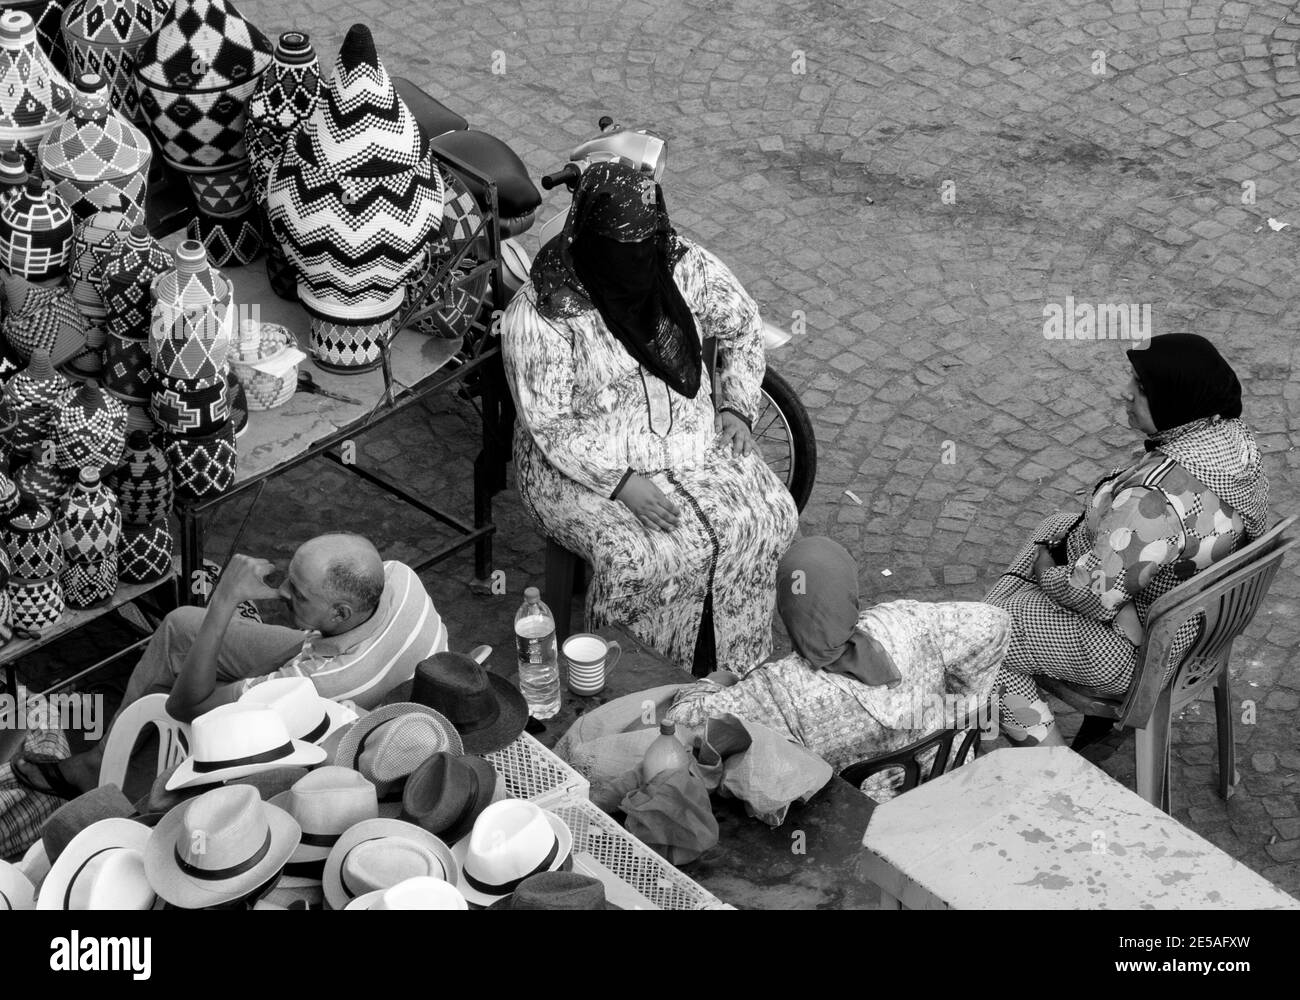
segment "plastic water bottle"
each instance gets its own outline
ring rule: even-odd
[[[531,716],[539,721],[550,718],[558,713],[561,705],[561,692],[554,618],[549,608],[541,600],[537,587],[527,587],[524,593],[524,601],[516,615],[515,630],[518,664],[519,686],[526,700]]]
[[[659,727],[660,735],[649,744],[640,767],[643,782],[648,782],[660,772],[688,767],[693,759],[691,753],[675,734],[675,724],[670,721],[662,721]]]

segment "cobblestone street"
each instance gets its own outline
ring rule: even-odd
[[[1122,413],[1129,342],[1045,339],[1044,307],[1074,302],[1150,305],[1151,333],[1196,332],[1212,338],[1243,379],[1247,419],[1266,453],[1274,518],[1297,512],[1300,302],[1292,283],[1299,226],[1300,5],[1179,0],[906,0],[791,0],[511,0],[422,4],[382,0],[241,0],[241,9],[267,33],[304,28],[328,65],[351,22],[367,21],[390,72],[410,77],[478,127],[508,140],[535,177],[557,168],[603,113],[665,133],[670,144],[664,190],[675,225],[728,262],[772,321],[795,330],[795,340],[768,360],[800,389],[818,431],[819,475],[801,530],[833,536],[859,558],[864,599],[979,600],[1036,523],[1053,509],[1080,505],[1094,481],[1142,446]],[[1240,785],[1230,801],[1219,800],[1213,703],[1200,702],[1173,724],[1172,800],[1175,817],[1291,894],[1300,894],[1300,563],[1292,557],[1231,660]],[[254,515],[241,550],[282,559],[315,531],[347,527],[369,533],[389,557],[412,559],[446,537],[429,523],[317,462],[273,484]],[[471,594],[472,558],[464,554],[424,574],[458,648],[489,641],[505,652],[522,588],[542,581],[543,547],[512,486],[496,498],[495,568],[505,572],[506,596]],[[471,403],[438,397],[361,442],[359,455],[432,499],[470,512],[470,464],[480,432]],[[1132,787],[1132,737],[1112,737],[1088,756]],[[242,500],[224,510],[209,539],[208,556],[221,560],[245,509]],[[567,194],[549,193],[541,217],[566,209]],[[537,226],[521,240],[534,253]]]

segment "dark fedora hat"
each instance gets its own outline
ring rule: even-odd
[[[86,792],[57,809],[45,822],[40,831],[46,856],[52,864],[56,862],[64,849],[77,834],[93,824],[106,819],[133,817],[136,811],[133,805],[116,785],[104,785]]]
[[[497,782],[496,770],[484,758],[474,755],[461,756],[439,751],[425,761],[407,780],[403,793],[401,819],[417,824],[447,843],[453,843],[471,831],[475,819],[493,800]]]
[[[528,709],[522,693],[508,680],[486,669],[468,655],[450,652],[439,652],[419,663],[409,689],[409,696],[404,693],[405,685],[394,693],[398,700],[409,701],[434,709],[451,722],[460,736],[467,754],[486,754],[503,748],[519,736],[527,723]]]
[[[567,871],[550,871],[531,876],[518,885],[513,893],[490,905],[486,909],[511,910],[619,910],[623,908],[607,901],[603,884],[595,878]]]

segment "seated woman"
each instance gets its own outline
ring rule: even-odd
[[[1235,373],[1210,342],[1192,333],[1155,336],[1147,348],[1127,351],[1134,373],[1129,386],[1128,417],[1130,426],[1146,435],[1145,454],[1133,464],[1100,480],[1082,512],[1058,512],[1045,519],[985,600],[1011,613],[1013,638],[997,682],[1003,733],[1014,743],[1025,745],[1063,743],[1035,675],[1057,678],[1115,695],[1125,693],[1132,680],[1150,609],[1155,599],[1265,531],[1268,520],[1268,486],[1255,438],[1241,418],[1241,388]],[[1196,638],[1199,622],[1194,618],[1177,634],[1169,657],[1166,679]],[[1079,749],[1097,735],[1097,725],[1074,744]]]
[[[986,711],[996,673],[1009,639],[1009,622],[1005,612],[977,602],[928,603],[900,600],[859,609],[858,569],[846,549],[826,537],[807,537],[794,542],[778,567],[777,608],[796,652],[752,668],[739,680],[715,674],[679,694],[665,717],[691,730],[702,726],[707,718],[726,712],[763,725],[814,751],[838,771],[850,764],[901,748],[940,728],[978,724],[975,717]],[[865,789],[873,796],[889,797],[888,780],[881,778]]]
[[[765,366],[761,321],[755,304],[728,269],[710,253],[674,234],[657,184],[624,164],[595,163],[583,173],[562,233],[539,251],[528,284],[514,297],[501,322],[504,364],[519,415],[514,457],[524,505],[544,533],[588,561],[595,569],[587,597],[587,628],[620,624],[687,670],[742,669],[770,652],[774,568],[797,528],[797,513],[789,493],[758,455],[750,434]],[[725,360],[716,408],[701,350],[701,336],[716,337]]]

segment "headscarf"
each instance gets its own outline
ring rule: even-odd
[[[1127,353],[1146,396],[1157,430],[1164,431],[1199,419],[1217,416],[1226,419],[1239,418],[1242,412],[1241,387],[1235,372],[1210,341],[1196,334],[1176,333],[1153,337],[1145,349],[1130,349]]]
[[[798,539],[790,547],[778,565],[777,607],[795,650],[816,670],[849,675],[865,684],[875,686],[897,683],[902,676],[886,652],[881,656],[876,642],[856,627],[860,616],[857,567],[852,557],[842,546],[827,537],[815,536]]]
[[[632,357],[684,397],[695,398],[701,381],[701,342],[693,317],[672,276],[672,269],[684,251],[669,221],[661,187],[628,165],[610,161],[591,164],[582,174],[563,231],[543,247],[530,270],[540,313],[548,318],[571,315],[584,304],[571,301],[574,293],[597,310],[608,329]]]
[[[1248,425],[1242,419],[1241,386],[1234,371],[1209,341],[1195,334],[1167,334],[1152,338],[1147,349],[1127,351],[1148,402],[1158,432],[1144,443],[1145,449],[1167,455],[1208,487],[1221,501],[1241,515],[1248,539],[1256,538],[1268,527],[1268,483],[1258,445]]]

